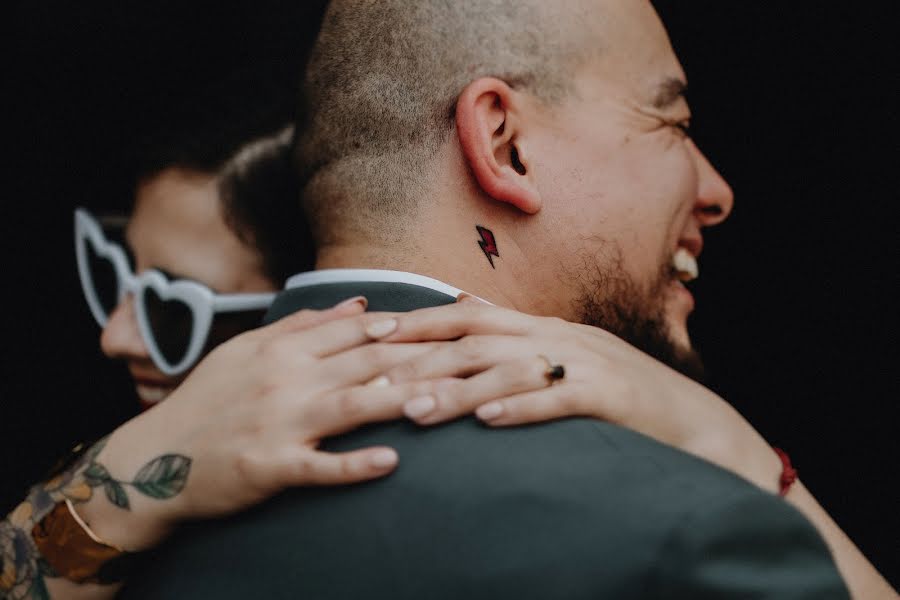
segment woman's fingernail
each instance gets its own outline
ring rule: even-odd
[[[482,304],[485,302],[473,295],[466,292],[461,292],[457,297],[457,302],[460,303],[468,302]]]
[[[374,322],[368,325],[365,330],[367,335],[372,338],[380,338],[388,335],[397,329],[397,321],[394,319],[383,320]]]
[[[387,376],[381,375],[369,381],[366,385],[374,387],[385,387],[389,385],[390,381]]]
[[[361,305],[364,310],[367,308],[368,303],[367,299],[363,296],[357,296],[352,298],[347,299],[339,303],[332,308],[337,309],[345,307],[355,304]]]
[[[370,455],[370,464],[377,469],[384,469],[394,466],[398,461],[398,454],[392,449],[385,448],[376,450]]]
[[[405,415],[412,419],[418,419],[423,417],[432,412],[436,407],[436,400],[431,396],[422,396],[413,399],[406,403],[403,408]]]
[[[482,420],[492,420],[503,414],[503,406],[498,402],[490,402],[481,406],[476,409],[476,416]]]

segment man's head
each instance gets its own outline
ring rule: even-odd
[[[495,301],[525,310],[599,325],[674,363],[690,357],[686,322],[694,301],[678,279],[689,277],[702,246],[701,228],[722,222],[731,210],[732,192],[684,132],[690,116],[683,94],[686,79],[651,4],[637,0],[605,0],[553,3],[537,1],[335,0],[326,16],[305,81],[306,119],[298,131],[299,162],[303,165],[304,199],[321,250],[354,261],[425,272]],[[495,254],[475,232],[476,224],[489,229],[496,244]]]

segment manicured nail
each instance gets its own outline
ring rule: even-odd
[[[385,448],[376,450],[370,455],[370,464],[377,469],[384,469],[394,466],[398,461],[398,454],[392,449]]]
[[[457,297],[457,302],[460,303],[470,302],[471,303],[483,304],[485,302],[475,296],[466,292],[461,292]]]
[[[412,399],[403,406],[405,415],[411,419],[419,419],[431,413],[436,407],[436,400],[431,396],[423,396]]]
[[[388,335],[396,330],[398,324],[395,319],[388,319],[374,322],[367,326],[365,331],[369,337],[377,339]]]
[[[476,415],[479,419],[487,421],[492,420],[502,415],[504,409],[501,403],[497,402],[490,402],[481,406],[476,409]]]
[[[373,387],[385,387],[390,385],[390,381],[388,377],[382,375],[377,377],[376,377],[369,381],[366,385]]]
[[[339,303],[332,308],[337,309],[349,306],[355,304],[361,305],[364,310],[368,307],[368,303],[367,299],[363,296],[358,296],[351,298],[347,299]]]

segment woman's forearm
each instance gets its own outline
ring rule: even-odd
[[[34,528],[60,503],[72,498],[90,500],[93,493],[81,472],[65,474],[50,481],[33,486],[25,500],[0,523],[0,600],[67,600],[71,599],[102,600],[113,597],[119,588],[118,584],[103,585],[97,584],[78,584],[63,578],[45,561],[33,537]]]
[[[881,575],[836,523],[801,482],[797,481],[788,492],[786,499],[803,513],[819,531],[832,553],[838,568],[845,580],[853,598],[866,600],[897,599],[898,595]]]
[[[108,439],[118,437],[114,434],[93,446],[71,467],[48,481],[33,486],[26,499],[0,523],[0,543],[2,547],[2,573],[0,577],[0,599],[5,600],[66,600],[71,599],[100,600],[113,597],[120,587],[119,583],[100,583],[99,573],[91,572],[107,564],[102,558],[94,558],[98,549],[110,560],[126,552],[146,549],[162,539],[169,533],[153,510],[133,510],[137,504],[126,489],[134,484],[116,479],[104,463],[103,454]]]
[[[766,440],[730,406],[725,407],[724,415],[729,418],[720,422],[716,432],[707,439],[694,445],[688,444],[682,449],[697,455],[739,475],[770,493],[777,493],[781,462]],[[828,546],[853,598],[868,600],[897,599],[898,595],[884,578],[829,515],[800,480],[796,480],[788,490],[785,500],[794,506],[812,523]]]

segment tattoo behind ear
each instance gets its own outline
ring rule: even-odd
[[[493,233],[488,229],[480,225],[476,225],[476,231],[480,234],[481,238],[478,243],[493,268],[496,268],[493,262],[492,256],[500,257],[495,238]]]

